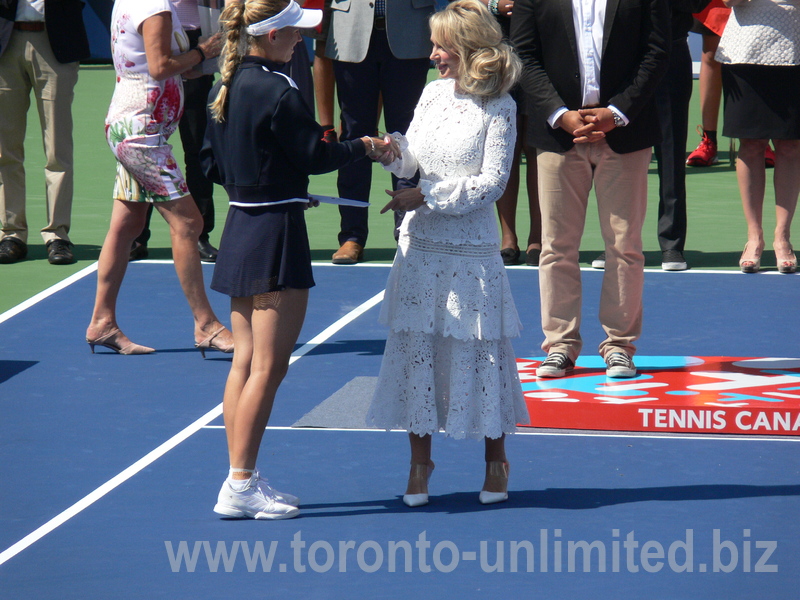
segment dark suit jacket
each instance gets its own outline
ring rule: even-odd
[[[82,15],[84,3],[82,0],[45,0],[45,23],[49,41],[54,54],[57,60],[62,63],[68,63],[88,58],[90,54],[89,43]],[[15,19],[18,0],[0,0],[0,55],[2,55],[13,32],[13,23]]]
[[[653,94],[668,65],[668,51],[671,38],[669,5],[667,0],[608,0],[600,74],[600,106],[612,104],[630,119],[629,125],[609,132],[606,139],[610,148],[619,153],[627,153],[659,144],[660,136]],[[546,119],[563,105],[572,111],[581,108],[582,94],[571,0],[515,0],[511,21],[511,38],[524,64],[521,86],[525,94],[529,126],[527,136],[530,146],[549,151],[562,152],[574,147],[573,136],[561,129],[552,129]]]

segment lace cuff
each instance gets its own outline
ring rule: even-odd
[[[431,193],[434,183],[429,180],[420,178],[418,186],[425,199],[425,203],[416,210],[421,213],[426,214],[430,213],[435,209],[436,201]]]
[[[398,143],[401,152],[401,156],[383,167],[388,171],[400,178],[410,178],[416,173],[418,166],[416,158],[411,153],[408,148],[408,141],[405,135],[395,132],[389,135]]]

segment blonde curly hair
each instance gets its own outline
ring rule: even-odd
[[[439,45],[458,56],[460,62],[457,72],[457,84],[464,92],[478,96],[499,96],[509,91],[519,79],[522,68],[521,61],[509,44],[503,41],[502,32],[496,20],[485,5],[478,0],[458,0],[448,4],[444,9],[431,15],[429,22],[432,36]]]

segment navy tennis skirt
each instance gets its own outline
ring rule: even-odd
[[[232,297],[247,297],[288,288],[307,289],[315,285],[312,272],[310,251],[304,215],[306,204],[297,202],[269,206],[249,207],[230,206],[220,244],[211,285],[211,289]]]

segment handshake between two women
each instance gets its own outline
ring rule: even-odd
[[[372,160],[380,163],[384,165],[388,165],[396,159],[400,157],[402,153],[398,143],[390,134],[385,134],[381,137],[366,137],[361,138],[364,143],[367,150],[367,156]]]

